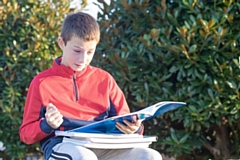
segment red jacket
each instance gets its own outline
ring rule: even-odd
[[[64,121],[60,127],[55,130],[68,130],[82,126],[90,122],[104,119],[113,116],[129,113],[129,108],[123,93],[111,75],[105,71],[89,65],[82,72],[75,72],[69,67],[60,64],[61,58],[60,56],[53,63],[52,67],[35,76],[30,85],[28,92],[24,110],[23,121],[19,131],[21,141],[22,141],[28,144],[32,144],[40,141],[43,150],[47,155],[50,154],[52,147],[62,140],[54,136],[54,129],[48,125],[45,119],[46,106],[50,103],[55,105],[64,117]]]

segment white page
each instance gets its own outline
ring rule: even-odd
[[[142,138],[143,136],[144,135],[134,134],[104,134],[90,133],[76,132],[60,131],[55,131],[55,135],[60,136],[64,136],[78,138],[110,138],[108,139],[113,138],[121,138],[119,139],[128,138]]]
[[[116,138],[117,139],[109,138],[111,139],[103,138],[89,138],[90,141],[94,143],[104,143],[108,144],[121,143],[119,144],[124,143],[133,143],[148,142],[153,142],[157,141],[157,137],[155,136],[144,136],[140,138],[139,137],[135,138],[126,138],[122,139]]]
[[[119,144],[121,143],[112,144],[96,143],[92,143],[89,141],[83,140],[83,141],[70,138],[68,138],[64,137],[63,139],[63,143],[72,143],[76,145],[83,146],[89,148],[107,149],[121,149],[126,148],[143,147],[150,147],[148,146],[152,143],[151,142],[139,143],[123,143]]]

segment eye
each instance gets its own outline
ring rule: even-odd
[[[88,56],[89,55],[93,54],[92,50],[91,52],[87,52]]]
[[[74,52],[78,53],[82,52],[79,50],[74,50]]]

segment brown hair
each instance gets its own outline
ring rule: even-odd
[[[86,13],[81,12],[77,12],[77,13],[68,14],[63,23],[61,32],[61,36],[65,44],[74,36],[76,36],[84,40],[85,41],[89,41],[96,40],[98,43],[100,39],[100,31],[99,26],[97,22],[93,17]]]

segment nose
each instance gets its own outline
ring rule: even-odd
[[[81,62],[86,62],[87,60],[87,52],[81,52],[83,53],[79,55],[78,60]]]

